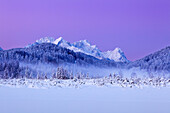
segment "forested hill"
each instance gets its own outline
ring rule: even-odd
[[[163,70],[170,71],[170,46],[167,47],[161,50],[147,56],[139,60],[129,63],[128,67],[130,68],[133,67],[140,67],[142,69],[147,69],[149,71],[158,71]]]

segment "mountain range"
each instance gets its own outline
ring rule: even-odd
[[[16,61],[22,64],[24,63],[26,67],[30,64],[34,64],[33,65],[41,63],[42,64],[47,68],[50,68],[45,64],[52,64],[56,65],[65,64],[72,64],[68,66],[76,65],[77,67],[81,66],[85,67],[94,66],[105,68],[109,68],[126,69],[137,68],[146,70],[150,72],[151,71],[166,71],[170,72],[170,46],[167,47],[145,57],[141,59],[132,62],[124,61],[126,57],[125,56],[121,50],[117,48],[113,51],[107,51],[108,54],[103,54],[106,52],[101,52],[95,45],[91,45],[87,40],[83,40],[78,42],[72,43],[72,44],[66,41],[62,38],[55,39],[51,38],[43,38],[39,40],[38,40],[34,43],[25,47],[26,48],[16,48],[8,50],[1,50],[0,53],[0,71],[4,71],[5,67],[3,66],[7,66],[6,62],[12,61]],[[10,67],[14,64],[9,64]],[[117,62],[116,57],[119,61]]]
[[[81,40],[77,42],[72,43],[68,42],[61,37],[57,39],[55,39],[51,37],[44,37],[46,38],[42,38],[38,40],[36,40],[36,42],[25,47],[27,47],[27,48],[37,44],[47,43],[51,43],[59,46],[62,47],[66,48],[75,52],[80,52],[85,54],[88,55],[92,56],[99,59],[105,59],[114,60],[116,62],[129,62],[126,57],[124,53],[120,48],[116,48],[112,51],[110,51],[102,52],[101,49],[100,51],[96,45],[91,45],[89,41],[85,40]]]
[[[0,61],[8,61],[12,60],[21,62],[37,64],[38,63],[49,63],[58,65],[61,64],[67,64],[67,63],[80,65],[87,66],[92,65],[100,67],[107,66],[116,67],[118,63],[112,60],[103,59],[99,59],[89,55],[79,52],[75,52],[69,49],[65,48],[62,47],[52,43],[43,43],[39,44],[36,44],[26,48],[17,48],[8,50],[0,51]]]

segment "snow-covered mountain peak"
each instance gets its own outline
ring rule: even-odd
[[[83,53],[93,56],[100,59],[102,58],[101,53],[101,52],[97,47],[96,45],[91,45],[89,41],[85,40],[80,40],[80,41],[73,43],[73,46],[81,50],[82,52],[83,50]]]
[[[123,51],[119,48],[118,47],[113,50],[114,52],[123,53]]]
[[[119,48],[118,47],[116,48],[112,51],[111,51],[104,52],[103,56],[106,58],[110,58],[108,59],[113,60],[117,62],[129,62],[125,56],[124,52]]]
[[[82,44],[90,46],[91,45],[89,41],[85,40],[80,40],[79,42]]]
[[[53,43],[57,45],[62,41],[65,40],[61,37],[60,37],[53,42]]]
[[[97,47],[96,45],[91,45],[91,43],[87,40],[79,40],[81,41],[74,42],[73,45],[79,48],[84,48],[84,47],[92,50],[93,49],[99,50],[100,51]]]
[[[55,39],[52,37],[44,37],[46,38],[42,38],[38,40],[35,41],[38,43],[50,43],[54,42]]]
[[[52,37],[44,37],[46,38],[42,38],[38,40],[36,40],[36,43],[40,43],[38,44],[45,43],[52,43],[58,45],[58,46],[67,47],[71,46],[69,42],[65,41],[62,37],[57,38],[59,39],[55,39]]]
[[[69,47],[73,46],[72,45],[61,37],[60,37],[53,42],[53,43],[59,46],[68,48]]]

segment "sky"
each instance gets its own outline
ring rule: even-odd
[[[122,49],[129,60],[133,61],[141,58],[147,55],[163,48],[170,45],[170,0],[26,0],[0,0],[0,46],[4,49],[8,49],[22,47],[34,42],[38,39],[45,37],[52,37],[57,38],[61,36],[66,40],[70,42],[73,42],[81,40],[86,39],[93,44],[97,45],[99,49],[103,51],[112,50],[116,47],[118,47]]]

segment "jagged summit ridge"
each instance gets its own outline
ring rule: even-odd
[[[126,57],[124,53],[120,48],[116,48],[112,51],[103,52],[95,45],[91,45],[89,41],[87,40],[82,40],[72,43],[68,42],[61,37],[60,37],[57,39],[55,39],[51,37],[44,37],[46,38],[41,38],[41,39],[36,41],[36,42],[32,44],[27,46],[28,47],[29,47],[36,44],[47,43],[52,43],[57,45],[74,51],[75,52],[81,52],[85,54],[90,55],[99,59],[104,59],[102,58],[113,60],[117,62],[129,62]]]
[[[56,40],[52,37],[44,37],[46,38],[42,38],[38,40],[36,40],[36,43],[52,43]]]
[[[81,52],[82,50],[84,54],[85,53],[100,59],[102,59],[102,55],[101,54],[102,52],[98,49],[96,45],[91,45],[89,41],[85,40],[81,40],[76,42],[75,43],[74,41],[73,46],[81,50]]]

